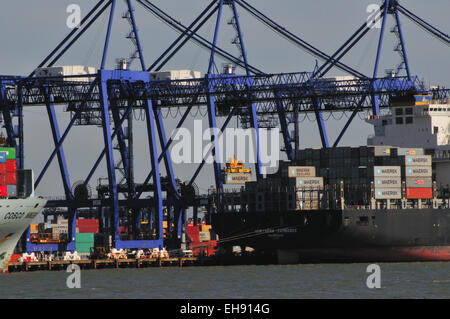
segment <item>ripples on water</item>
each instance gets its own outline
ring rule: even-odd
[[[0,276],[0,298],[165,298],[199,298],[203,299],[220,298],[339,298],[450,298],[450,263],[381,263],[381,289],[368,289],[366,285],[367,275],[366,270],[367,264],[341,264],[248,266],[164,268],[86,270],[81,271],[81,289],[69,289],[65,286],[68,273],[62,271],[49,272],[47,271],[14,273]]]

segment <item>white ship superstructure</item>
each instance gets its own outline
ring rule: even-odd
[[[436,164],[436,180],[439,185],[445,185],[450,184],[450,101],[434,99],[432,95],[416,95],[414,101],[404,102],[393,102],[387,114],[381,116],[368,118],[366,121],[374,126],[375,135],[369,137],[367,141],[367,145],[380,145],[393,146],[405,148],[423,148],[427,154],[433,155],[433,160]]]
[[[41,213],[47,201],[46,199],[31,196],[23,199],[1,199],[0,202],[0,271],[6,270],[7,263],[16,246],[18,241],[26,229],[37,215]]]

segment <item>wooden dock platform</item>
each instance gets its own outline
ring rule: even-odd
[[[80,266],[81,269],[93,269],[116,268],[135,268],[158,267],[175,266],[179,267],[199,265],[203,264],[201,259],[196,257],[185,257],[181,258],[156,258],[134,259],[115,259],[81,260],[65,260],[41,262],[42,261],[34,262],[12,262],[8,264],[8,272],[32,271],[45,270],[51,271],[56,270],[65,270],[68,266],[72,264]]]

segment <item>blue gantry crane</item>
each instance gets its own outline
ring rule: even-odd
[[[69,219],[69,242],[62,244],[35,244],[27,242],[27,251],[74,250],[75,221],[79,210],[85,208],[95,209],[102,227],[112,238],[112,246],[116,248],[144,248],[163,247],[163,218],[166,211],[174,243],[179,243],[186,209],[192,206],[196,213],[198,205],[207,205],[210,213],[221,208],[223,186],[218,143],[220,132],[228,126],[232,118],[239,117],[241,125],[255,131],[256,179],[262,178],[258,128],[280,126],[287,158],[293,160],[299,145],[299,136],[292,137],[288,128],[293,124],[297,125],[298,113],[309,113],[315,116],[323,147],[337,147],[358,112],[370,110],[373,116],[378,116],[382,108],[389,107],[392,99],[428,92],[417,78],[411,74],[404,37],[400,21],[400,13],[446,44],[450,45],[450,37],[414,14],[395,0],[384,0],[372,23],[382,23],[373,73],[368,76],[342,62],[343,57],[372,29],[366,22],[335,52],[329,55],[282,26],[244,0],[213,0],[187,27],[149,0],[124,0],[126,11],[122,16],[129,24],[132,30],[126,35],[133,45],[133,51],[123,65],[139,60],[140,71],[125,69],[105,70],[114,20],[114,14],[119,0],[99,0],[80,22],[80,27],[70,32],[37,67],[53,67],[92,25],[101,16],[109,11],[109,17],[100,66],[96,73],[72,76],[36,76],[34,71],[28,76],[0,76],[0,105],[9,144],[18,149],[18,168],[23,168],[24,149],[23,138],[23,107],[45,105],[52,134],[53,149],[34,183],[37,189],[56,156],[66,198],[58,200],[49,200],[48,207],[65,208]],[[207,154],[187,182],[183,183],[176,178],[169,150],[174,138],[166,135],[162,110],[175,108],[184,110],[176,128],[181,128],[195,107],[206,107],[209,127],[221,130],[212,130],[211,136],[215,185],[214,196],[195,196],[195,180],[206,163]],[[249,63],[238,9],[245,11],[264,25],[322,62],[310,72],[270,74]],[[108,184],[97,188],[97,197],[82,196],[73,188],[64,151],[64,144],[69,134],[80,125],[98,125],[102,128],[103,143],[86,176],[78,185],[85,189],[102,161],[106,161]],[[152,14],[178,32],[180,36],[151,64],[146,64],[134,12],[136,5]],[[156,81],[151,79],[150,72],[160,71],[190,41],[207,50],[210,55],[204,78]],[[133,171],[133,110],[144,111],[149,154],[147,175],[141,183],[136,183]],[[394,26],[392,30],[399,42],[395,50],[400,54],[401,62],[388,77],[379,77],[378,72],[388,16],[393,16]],[[223,10],[228,7],[232,12],[229,22],[236,34],[232,42],[238,49],[237,56],[218,46],[218,39],[224,15]],[[326,112],[350,112],[351,115],[331,146],[323,117]],[[55,105],[66,105],[72,119],[62,131],[55,110]],[[242,74],[222,73],[215,63],[218,57],[243,70]],[[199,30],[215,16],[215,29],[211,41],[200,35]],[[124,211],[131,236],[126,239],[121,238],[118,227]],[[140,228],[143,217],[152,222],[154,232],[146,237],[141,236]],[[334,67],[352,76],[344,79],[326,78],[327,73]],[[449,90],[441,89],[433,92],[441,97],[449,97]],[[219,129],[217,118],[224,116],[225,123]],[[161,176],[161,160],[164,164],[166,176]],[[114,156],[115,142],[120,155],[118,159]],[[118,178],[119,171],[123,179]]]

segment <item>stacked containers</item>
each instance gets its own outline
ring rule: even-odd
[[[406,187],[406,197],[409,199],[430,199],[433,197],[432,184],[432,159],[430,155],[406,155],[405,158],[405,165]]]
[[[17,197],[17,170],[16,153],[15,148],[7,147],[0,147],[0,197]]]
[[[77,219],[76,224],[76,251],[82,253],[89,253],[94,246],[94,235],[99,232],[99,223],[97,219]]]
[[[402,199],[401,182],[401,166],[375,166],[373,171],[374,173],[374,177],[375,199]]]
[[[289,166],[287,169],[288,173],[288,177],[295,178],[296,192],[296,209],[305,210],[319,209],[318,201],[319,203],[319,191],[324,189],[324,184],[323,177],[316,177],[316,166]],[[316,153],[314,149],[312,153]]]

